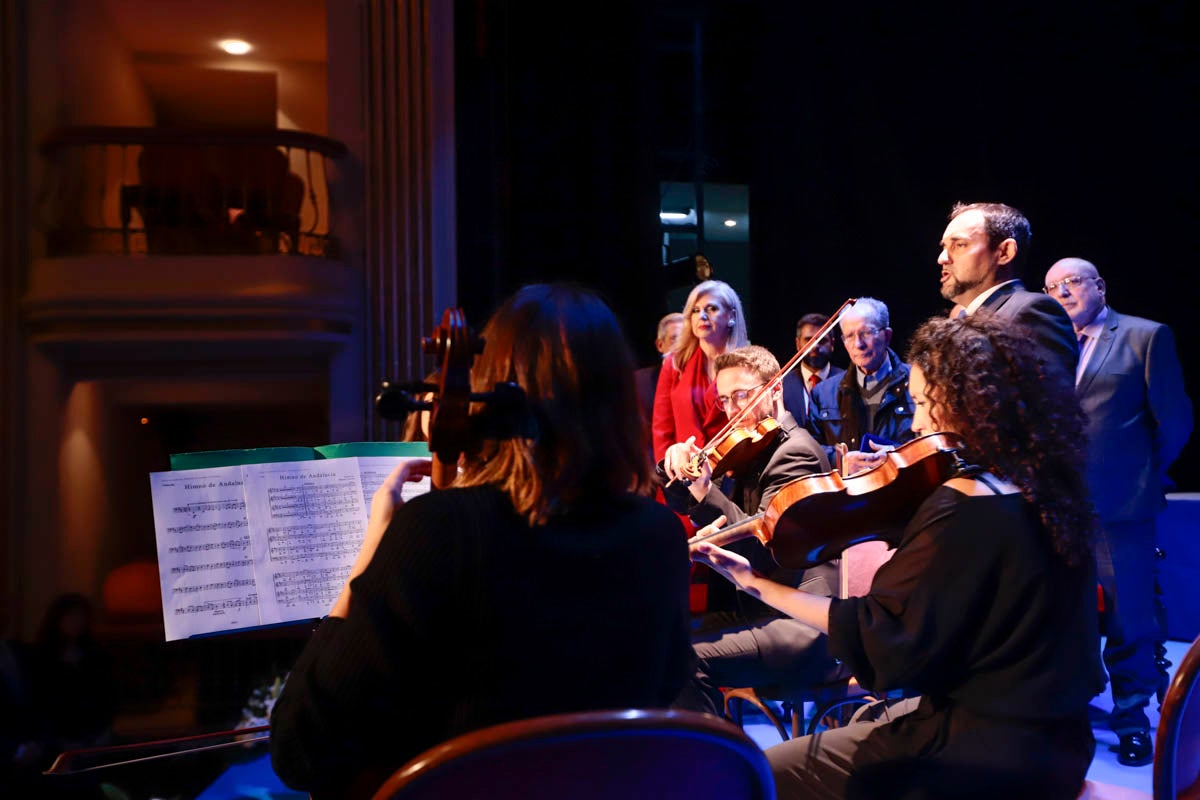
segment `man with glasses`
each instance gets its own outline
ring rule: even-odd
[[[1031,229],[1028,220],[1019,210],[1001,203],[959,203],[953,207],[940,243],[941,251],[937,261],[941,268],[941,296],[962,308],[959,314],[989,313],[1025,327],[1045,355],[1046,363],[1059,365],[1070,374],[1074,372],[1078,357],[1077,343],[1069,319],[1058,306],[1041,293],[1027,291],[1018,276],[1030,249]]]
[[[1080,362],[1076,371],[1076,393],[1087,416],[1088,458],[1086,473],[1093,503],[1100,518],[1102,535],[1095,547],[1106,616],[1106,637],[1103,655],[1109,673],[1114,706],[1108,723],[1119,739],[1118,761],[1133,767],[1152,761],[1152,743],[1145,708],[1163,678],[1156,662],[1155,647],[1163,634],[1155,619],[1155,582],[1156,516],[1165,508],[1164,487],[1170,484],[1166,472],[1188,440],[1192,427],[1192,406],[1186,392],[1171,330],[1163,324],[1117,312],[1106,304],[1106,284],[1093,264],[1078,257],[1058,260],[1046,274],[1044,291],[1066,310],[1080,344]]]
[[[840,321],[842,340],[853,366],[840,377],[832,377],[817,384],[811,393],[812,405],[808,428],[825,448],[830,463],[836,463],[838,450],[845,450],[841,460],[841,472],[851,474],[876,465],[885,457],[885,452],[875,448],[896,446],[912,439],[912,403],[907,389],[909,368],[890,347],[892,332],[887,305],[874,298],[861,296]]]
[[[829,655],[824,635],[745,594],[730,589],[731,585],[716,575],[709,588],[709,612],[697,622],[693,642],[699,661],[697,675],[676,706],[722,714],[720,686],[791,685],[806,687],[841,677],[841,666]],[[729,525],[765,509],[780,488],[798,478],[829,471],[829,464],[822,449],[782,406],[779,384],[766,392],[759,391],[780,371],[779,362],[767,349],[750,344],[715,357],[717,402],[731,419],[746,410],[738,426],[752,429],[765,418],[772,417],[780,424],[780,434],[758,457],[728,480],[714,480],[706,463],[699,478],[690,481],[686,510],[698,529],[723,515]],[[824,565],[805,571],[783,570],[757,538],[750,538],[728,546],[748,558],[755,568],[783,583],[830,597],[838,587],[836,565]],[[661,467],[667,478],[686,479],[685,468],[699,450],[691,439],[668,447]],[[726,483],[727,494],[717,483]]]

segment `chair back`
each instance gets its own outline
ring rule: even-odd
[[[839,562],[839,598],[860,597],[868,594],[875,574],[881,565],[889,560],[895,552],[885,541],[875,540],[852,545],[842,552]]]
[[[609,800],[651,800],[774,800],[774,784],[766,758],[755,742],[733,724],[711,715],[688,711],[614,710],[553,715],[502,724],[465,734],[428,750],[395,772],[378,790],[373,800],[444,800],[448,798],[486,797],[490,800]]]
[[[1179,798],[1200,798],[1200,700],[1196,687],[1200,680],[1200,636],[1190,646],[1175,673],[1164,699],[1157,729],[1153,775],[1153,796],[1155,800],[1175,800]]]

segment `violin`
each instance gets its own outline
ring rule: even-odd
[[[937,431],[917,438],[887,452],[885,460],[868,470],[845,478],[837,472],[803,476],[782,486],[763,511],[723,529],[689,540],[689,550],[703,542],[719,546],[752,537],[759,539],[781,566],[790,569],[805,569],[837,558],[846,548],[865,541],[890,538],[902,530],[922,502],[941,484],[963,471],[965,464],[957,453],[963,446],[958,435]]]
[[[758,404],[762,397],[774,391],[791,372],[834,328],[845,314],[856,302],[856,298],[849,298],[812,338],[808,344],[800,350],[768,381],[763,385],[710,441],[694,455],[683,471],[691,479],[698,479],[703,473],[703,467],[706,461],[713,475],[738,472],[754,461],[774,443],[782,429],[774,418],[768,417],[751,427],[740,424]]]

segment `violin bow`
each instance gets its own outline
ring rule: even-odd
[[[773,391],[775,387],[780,385],[786,376],[839,324],[842,318],[858,300],[852,297],[847,299],[837,311],[814,335],[807,345],[796,352],[790,360],[745,403],[740,411],[732,417],[724,427],[693,457],[690,466],[696,475],[700,475],[700,465],[715,446],[736,429],[738,425],[758,403],[763,396]]]

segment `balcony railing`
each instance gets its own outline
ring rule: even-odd
[[[293,254],[337,258],[337,240],[331,224],[332,198],[329,187],[330,164],[346,152],[344,144],[318,135],[290,130],[187,130],[138,127],[76,127],[57,131],[41,145],[48,164],[37,203],[40,226],[46,236],[47,255],[52,257],[103,253],[192,255],[205,254]]]

